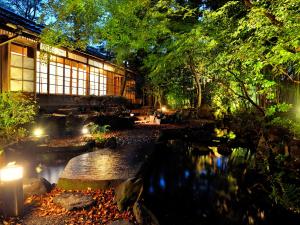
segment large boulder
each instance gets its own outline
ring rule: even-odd
[[[143,225],[159,225],[159,223],[157,219],[153,213],[140,201],[136,201],[133,207],[133,211],[135,218],[138,223],[138,224]]]
[[[130,178],[122,183],[116,188],[115,193],[115,200],[117,204],[119,210],[122,211],[126,210],[129,206],[133,205],[135,201],[137,201],[138,198],[142,191],[143,184],[142,179],[132,178]]]
[[[25,197],[27,197],[33,195],[41,195],[51,191],[52,187],[51,183],[44,178],[40,177],[42,178],[25,178],[23,181],[23,192]]]
[[[68,210],[86,208],[90,206],[95,202],[91,196],[88,196],[81,193],[62,193],[62,194],[53,198],[53,202],[58,205]]]

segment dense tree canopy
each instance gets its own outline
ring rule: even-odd
[[[0,0],[0,6],[4,7],[11,10],[20,15],[28,19],[33,20],[37,20],[41,9],[43,4],[46,3],[46,0]]]
[[[116,61],[120,63],[127,59],[147,76],[147,90],[157,97],[158,102],[169,100],[169,104],[177,100],[183,104],[200,107],[202,101],[209,102],[221,113],[243,108],[255,107],[262,115],[269,115],[277,111],[286,110],[288,106],[280,92],[282,85],[296,86],[299,82],[300,66],[299,62],[300,52],[300,25],[299,16],[300,2],[296,0],[271,0],[218,1],[144,0],[139,1],[127,0],[85,1],[51,0],[49,6],[45,10],[46,20],[50,21],[49,26],[44,32],[43,41],[55,45],[61,45],[77,48],[82,48],[89,44],[96,44],[104,41],[107,47],[115,53]],[[206,98],[202,96],[204,88]]]

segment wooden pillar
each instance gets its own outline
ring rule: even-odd
[[[8,54],[9,45],[8,43],[1,46],[0,47],[0,92],[8,91],[9,89],[9,84],[8,86],[9,79],[9,75]],[[0,36],[0,43],[7,40],[7,36]]]

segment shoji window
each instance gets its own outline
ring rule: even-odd
[[[30,47],[22,46],[14,44],[11,44],[11,54],[10,77],[10,90],[13,91],[34,92],[34,49]]]

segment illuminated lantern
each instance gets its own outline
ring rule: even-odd
[[[85,135],[89,134],[89,129],[85,127],[82,129],[82,134]]]
[[[44,133],[42,129],[40,128],[36,128],[33,133],[35,137],[41,137]]]
[[[23,168],[20,166],[13,164],[15,163],[10,163],[5,167],[0,170],[0,174],[1,192],[3,199],[4,208],[3,206],[3,212],[6,217],[15,216],[21,216],[23,213],[23,206],[24,202],[23,197]]]
[[[162,106],[161,109],[162,112],[166,112],[167,110],[166,106]]]

